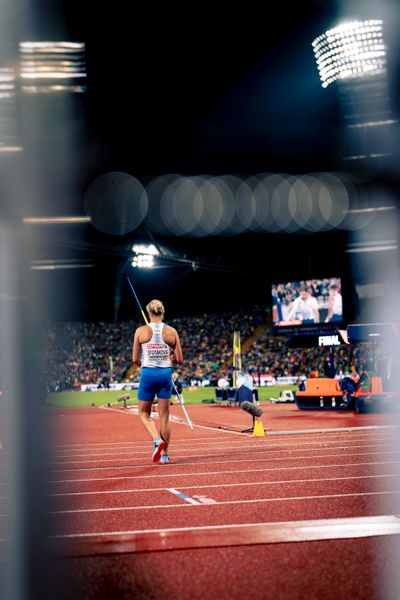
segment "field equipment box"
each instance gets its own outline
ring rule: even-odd
[[[303,410],[320,409],[339,410],[348,410],[350,407],[343,402],[343,391],[341,390],[339,381],[334,378],[310,378],[306,380],[304,391],[295,391],[295,399],[296,405]]]

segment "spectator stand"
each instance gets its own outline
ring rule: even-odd
[[[311,368],[319,373],[330,373],[329,357],[330,347],[311,346],[294,348],[289,345],[287,336],[276,336],[272,334],[271,326],[266,323],[266,308],[256,305],[243,311],[174,318],[170,322],[179,331],[186,364],[179,368],[179,378],[185,387],[190,386],[193,380],[200,386],[207,380],[214,387],[223,375],[230,380],[228,387],[235,388],[230,378],[233,360],[232,331],[239,330],[244,341],[241,347],[241,353],[246,365],[246,370],[253,374],[255,385],[262,385],[261,377],[266,374],[275,379],[282,377],[302,377],[309,376]],[[47,345],[46,392],[55,392],[67,390],[80,390],[82,385],[96,385],[105,377],[109,377],[110,385],[124,383],[136,385],[139,379],[139,368],[132,368],[131,358],[132,340],[135,329],[142,322],[49,322]],[[353,372],[360,373],[371,350],[371,344],[342,344],[332,349],[335,355],[336,371],[344,376]],[[234,405],[236,401],[233,389],[223,401]],[[388,386],[384,376],[382,388],[390,390]],[[400,371],[393,362],[392,374]],[[112,357],[112,373],[110,367],[110,357]],[[254,395],[258,389],[254,387]]]

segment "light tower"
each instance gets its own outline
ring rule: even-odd
[[[383,33],[384,25],[381,19],[344,21],[316,38],[312,43],[314,53],[321,81],[322,87],[327,87],[335,82],[338,88],[344,123],[342,131],[342,159],[347,167],[384,163],[392,155],[393,125],[397,122],[392,116],[388,94],[386,52]]]

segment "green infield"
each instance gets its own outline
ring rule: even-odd
[[[105,390],[103,391],[89,391],[85,392],[75,391],[71,391],[57,392],[48,394],[46,401],[46,406],[57,407],[82,407],[110,405],[121,405],[117,398],[128,393],[130,397],[126,404],[136,404],[137,398],[137,390]],[[210,403],[215,402],[215,387],[205,387],[203,388],[184,388],[183,393],[185,404],[193,404]],[[289,390],[296,391],[297,385],[288,385],[280,386],[276,386],[257,387],[260,401],[266,401],[279,398],[281,390]]]

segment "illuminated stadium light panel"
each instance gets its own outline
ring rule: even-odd
[[[138,254],[132,258],[132,262],[131,263],[132,267],[137,268],[152,268],[154,265],[154,255],[146,254]]]
[[[16,111],[16,103],[15,74],[14,69],[6,67],[0,67],[0,153],[10,153],[23,151],[22,147],[18,145],[17,140]]]
[[[312,43],[314,53],[321,81],[324,88],[335,81],[341,79],[352,79],[373,76],[384,73],[386,69],[386,52],[383,40],[382,29],[383,22],[379,20],[367,20],[343,23],[319,36]]]
[[[144,244],[133,244],[132,249],[132,251],[136,252],[137,254],[157,256],[159,253],[158,249],[152,244],[148,245]]]
[[[82,81],[86,78],[85,47],[84,43],[62,41],[58,42],[43,41],[37,42],[26,41],[19,44],[20,56],[20,77],[22,81],[22,90],[26,93],[47,93],[62,92],[83,93],[86,88]]]

